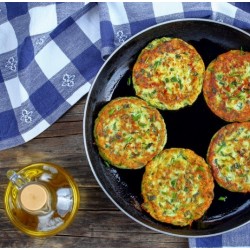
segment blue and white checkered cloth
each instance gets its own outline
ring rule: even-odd
[[[147,27],[170,20],[188,18],[206,18],[233,25],[250,32],[250,3],[229,3],[221,2],[203,3],[179,2],[143,3],[139,2],[85,3],[10,3],[0,3],[0,150],[10,148],[24,143],[32,139],[45,130],[87,93],[98,71],[108,56],[127,39]],[[250,246],[249,227],[241,227],[239,237],[236,229],[231,235],[230,240],[226,235],[199,239],[190,239],[190,246],[224,246],[227,241],[227,246]]]
[[[250,223],[248,223],[248,224],[239,228],[220,235],[210,237],[200,238],[190,238],[189,241],[189,247],[192,248],[233,248],[231,247],[238,248],[245,248],[250,247]]]

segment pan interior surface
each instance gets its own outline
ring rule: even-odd
[[[144,169],[136,170],[125,170],[106,165],[99,155],[98,150],[94,142],[93,132],[94,122],[100,109],[109,101],[117,97],[128,96],[135,96],[135,92],[130,81],[133,66],[141,50],[152,40],[163,36],[180,38],[193,45],[201,56],[206,66],[220,54],[232,49],[242,49],[250,52],[250,36],[245,32],[233,27],[212,21],[197,19],[187,19],[160,24],[148,29],[131,38],[110,56],[99,72],[91,88],[85,108],[84,125],[84,144],[89,163],[95,177],[106,194],[122,211],[134,220],[149,228],[162,233],[184,237],[202,237],[216,235],[233,229],[250,222],[250,194],[232,193],[220,187],[215,183],[215,196],[211,206],[202,218],[195,222],[190,226],[180,227],[156,221],[140,208],[142,201],[141,190],[141,182]],[[165,148],[179,147],[188,148],[194,151],[205,159],[209,143],[213,135],[223,126],[228,124],[213,114],[208,108],[201,93],[193,105],[176,111],[160,111],[166,123],[168,138]],[[220,197],[226,197],[224,202]]]

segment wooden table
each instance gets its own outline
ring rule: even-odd
[[[84,150],[82,132],[82,123],[84,107],[86,95],[72,108],[55,123],[44,132],[34,139],[20,146],[2,151],[0,151],[0,247],[34,247],[38,248],[43,247],[84,247],[117,248],[124,247],[153,248],[188,247],[187,239],[165,235],[148,229],[135,222],[117,208],[109,199],[98,185],[89,167]],[[54,236],[46,238],[33,238],[23,234],[14,227],[8,219],[5,212],[3,202],[4,196],[4,192],[8,182],[6,175],[7,169],[19,169],[27,165],[41,161],[50,162],[63,166],[73,177],[78,184],[81,196],[80,208],[72,224],[65,230]]]

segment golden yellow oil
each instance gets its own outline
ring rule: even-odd
[[[50,194],[50,211],[44,214],[38,214],[25,211],[20,204],[19,195],[21,190],[11,182],[8,185],[5,194],[5,206],[7,214],[13,224],[22,231],[27,234],[33,236],[46,236],[53,235],[66,228],[73,219],[74,218],[79,206],[79,202],[80,198],[77,186],[72,177],[68,175],[66,171],[57,165],[50,163],[37,163],[28,166],[20,170],[18,174],[27,180],[27,186],[30,183],[35,183],[44,185]]]

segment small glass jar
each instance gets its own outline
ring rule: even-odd
[[[79,207],[80,197],[78,187],[73,179],[63,168],[51,163],[42,163],[44,162],[30,165],[23,168],[17,172],[10,170],[6,173],[10,181],[7,186],[4,199],[6,212],[11,222],[19,229],[23,232],[31,236],[51,236],[66,228],[73,220]]]

